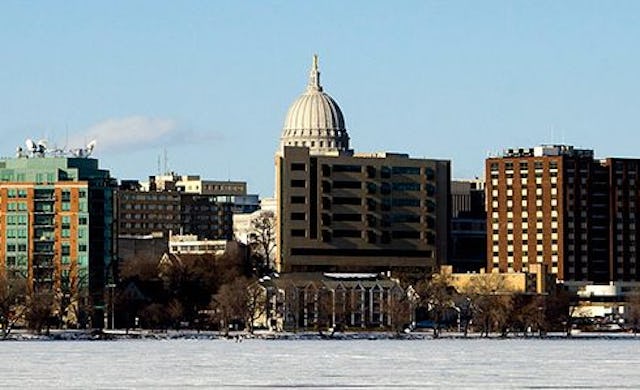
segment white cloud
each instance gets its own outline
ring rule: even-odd
[[[109,152],[153,148],[175,142],[180,140],[180,136],[178,124],[175,120],[169,119],[153,118],[142,116],[132,116],[121,118],[114,118],[103,121],[92,126],[80,134],[74,135],[69,142],[69,146],[78,147],[82,146],[93,139],[97,140],[98,148],[101,152]]]

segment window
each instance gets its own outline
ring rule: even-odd
[[[333,186],[333,187],[337,189],[341,188],[350,189],[360,189],[362,184],[358,181],[334,181]]]
[[[357,172],[357,173],[361,172],[361,167],[357,165],[334,165],[333,167],[333,171],[336,172]]]
[[[291,215],[291,219],[294,220],[305,220],[305,213],[303,212],[292,212]]]
[[[300,188],[304,188],[305,186],[305,180],[300,180],[295,179],[291,180],[291,187]]]
[[[401,174],[408,175],[419,175],[420,173],[420,168],[418,167],[392,167],[392,174],[398,174],[403,175]]]
[[[420,201],[421,200],[417,199],[399,198],[395,198],[391,201],[393,206],[398,206],[403,207],[401,206],[410,207],[419,207],[420,205]]]
[[[291,236],[294,237],[305,237],[305,230],[303,229],[292,229],[291,232]]]

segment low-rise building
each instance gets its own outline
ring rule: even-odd
[[[396,281],[380,274],[366,273],[298,273],[294,272],[261,278],[260,286],[264,289],[266,307],[262,316],[256,321],[255,326],[267,328],[271,330],[334,329],[385,329],[394,325],[394,314],[400,316],[408,322],[409,306],[403,314],[396,306],[406,293]]]
[[[169,254],[203,254],[210,253],[220,255],[224,253],[227,247],[228,240],[218,240],[198,239],[198,235],[178,235],[170,234],[169,239]]]

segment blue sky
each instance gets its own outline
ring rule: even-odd
[[[169,168],[180,173],[197,174],[209,179],[247,180],[250,192],[268,196],[273,192],[274,174],[273,159],[288,106],[303,92],[313,53],[319,53],[323,87],[341,106],[355,151],[394,151],[452,160],[454,177],[481,176],[486,154],[507,147],[562,142],[595,149],[598,156],[640,156],[640,75],[640,1],[565,1],[226,1],[6,1],[0,2],[0,155],[9,156],[29,137],[61,146],[79,146],[97,137],[96,157],[119,179],[144,178],[157,172],[158,158],[166,148]]]

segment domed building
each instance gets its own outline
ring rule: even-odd
[[[314,56],[306,90],[289,108],[275,158],[276,170],[276,250],[275,267],[280,272],[337,272],[374,273],[428,271],[447,260],[449,222],[450,162],[446,160],[422,159],[411,158],[406,154],[382,152],[366,153],[355,153],[351,150],[343,113],[334,99],[322,90],[318,65],[318,57]]]
[[[332,155],[351,154],[352,152],[349,148],[349,137],[346,130],[344,116],[338,104],[331,96],[324,92],[320,82],[320,73],[318,67],[318,56],[314,55],[312,67],[309,73],[309,80],[305,92],[290,106],[285,120],[280,143],[280,153],[285,146],[295,146],[308,147],[311,155]]]

